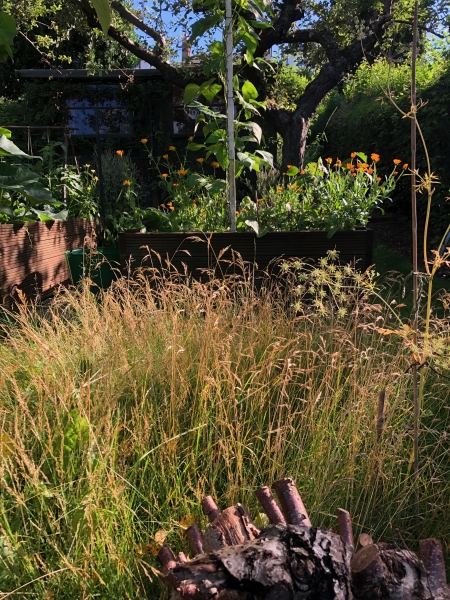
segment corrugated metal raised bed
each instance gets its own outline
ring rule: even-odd
[[[41,222],[33,222],[22,224],[12,224],[0,225],[0,303],[8,305],[12,303],[18,289],[28,298],[44,297],[50,294],[57,285],[70,283],[70,276],[64,252],[83,246],[86,237],[92,236],[93,230],[92,224],[87,219],[73,219],[65,221]]]
[[[181,273],[186,268],[189,273],[195,277],[199,277],[208,269],[213,269],[216,276],[236,271],[237,267],[233,263],[233,251],[240,254],[243,261],[256,267],[261,272],[269,269],[275,258],[281,257],[285,259],[300,258],[315,261],[326,255],[328,250],[335,249],[339,252],[340,262],[345,263],[356,261],[356,267],[364,271],[372,262],[373,231],[366,229],[338,232],[329,240],[325,232],[304,231],[294,232],[271,232],[259,238],[253,233],[146,233],[126,232],[119,234],[119,249],[123,273],[129,273],[140,267],[166,268],[169,264]]]

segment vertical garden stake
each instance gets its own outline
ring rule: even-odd
[[[230,223],[232,232],[236,232],[236,191],[235,168],[234,120],[233,80],[233,32],[232,9],[232,0],[225,0],[225,35],[226,57],[226,88],[227,112],[228,163],[228,199],[230,214]]]
[[[414,312],[413,335],[413,344],[417,346],[418,312],[418,245],[416,187],[416,139],[417,135],[416,92],[416,70],[417,48],[418,26],[418,0],[415,0],[414,11],[413,36],[413,43],[411,65],[411,188],[412,210],[412,225],[413,279],[413,308]],[[418,488],[419,470],[419,450],[418,446],[420,409],[419,404],[418,373],[418,366],[416,363],[413,367],[414,423],[414,480],[416,488],[416,513],[418,513],[419,505],[419,492]]]

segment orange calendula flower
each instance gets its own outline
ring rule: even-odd
[[[352,152],[351,154],[351,158],[355,158],[356,156],[356,152]]]
[[[168,149],[170,151],[175,151],[175,147],[173,146],[169,146]]]
[[[177,187],[180,185],[177,183],[173,183],[173,187]]]
[[[172,205],[172,201],[168,201],[167,204],[169,206],[171,206]]]
[[[342,166],[342,162],[338,159],[337,158],[335,165],[336,167],[340,167]]]
[[[370,166],[366,163],[363,163],[360,165],[363,169],[366,169]]]
[[[167,160],[169,156],[167,155],[169,154],[164,154],[166,155],[162,155],[162,158],[166,160]]]
[[[220,164],[216,161],[212,161],[211,163],[211,167],[212,166],[215,168],[219,168],[220,166]]]
[[[169,207],[172,212],[174,209],[174,208],[175,207],[171,206]]]
[[[368,168],[367,171],[369,174],[373,174],[374,170],[373,168]]]
[[[301,174],[304,175],[302,174],[306,174],[306,170],[302,169],[304,170],[301,170]]]
[[[395,165],[397,165],[401,163],[402,161],[399,159],[394,159],[393,161]]]
[[[372,153],[371,156],[371,160],[375,162],[379,162],[380,158],[380,156],[376,153]]]
[[[147,138],[143,138],[139,141],[143,144],[145,144],[149,141],[148,140]]]
[[[403,165],[403,169],[407,169],[408,167],[408,163],[406,163]]]
[[[352,172],[351,175],[352,177],[356,177],[356,173],[354,172]]]
[[[293,188],[291,189],[297,189],[298,187],[298,185],[297,184],[293,184],[291,187]]]
[[[185,169],[179,169],[178,172],[181,176],[182,174],[182,176],[187,174],[187,170]]]
[[[380,182],[378,181],[381,181],[382,178],[381,177],[377,177],[376,180],[376,181]]]
[[[132,182],[129,180],[124,180],[122,185],[124,186],[128,186],[131,185]]]
[[[332,162],[332,158],[328,157],[330,158],[326,158],[326,162],[329,164],[333,163]]]
[[[168,177],[168,173],[164,173],[160,175],[164,178],[167,178]]]
[[[200,163],[204,162],[205,159],[202,157],[200,157],[195,160],[198,160],[196,161]]]
[[[354,170],[355,167],[354,166],[352,163],[347,163],[346,166],[346,168],[350,170]]]
[[[117,150],[116,153],[119,156],[123,156],[124,152],[124,150]]]
[[[393,174],[394,175],[398,175],[399,174],[398,171],[394,171]]]
[[[291,169],[292,167],[292,165],[287,165],[287,169]]]

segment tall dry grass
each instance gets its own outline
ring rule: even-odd
[[[131,283],[122,280],[110,291],[93,297],[88,286],[62,294],[44,313],[30,306],[4,321],[0,352],[0,582],[1,596],[52,599],[166,597],[157,577],[154,550],[164,537],[175,548],[187,548],[182,533],[193,518],[202,521],[198,501],[211,493],[222,507],[241,500],[254,516],[259,513],[252,491],[283,476],[294,476],[314,524],[336,527],[335,511],[340,505],[352,513],[357,534],[362,528],[378,538],[414,544],[418,537],[438,536],[446,546],[450,541],[450,526],[444,513],[450,502],[449,382],[430,370],[427,378],[421,447],[421,515],[415,514],[412,457],[411,357],[400,336],[381,336],[376,328],[389,327],[396,319],[386,305],[369,295],[373,282],[324,260],[320,268],[306,272],[296,264],[283,276],[284,288],[268,287],[256,292],[246,280],[213,281],[203,284],[169,276]],[[386,387],[386,425],[381,444],[376,444],[376,413],[378,394]],[[448,318],[435,321],[435,335],[446,335]]]

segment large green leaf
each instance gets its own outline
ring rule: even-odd
[[[0,137],[0,156],[3,157],[14,156],[26,158],[40,158],[42,161],[42,158],[28,155],[15,145],[12,141],[8,139],[6,135],[2,134]]]
[[[196,39],[201,36],[207,31],[215,25],[219,23],[224,17],[220,14],[216,14],[201,19],[192,25],[191,34],[189,41],[189,45]]]
[[[15,19],[8,14],[0,10],[0,62],[6,61],[8,57],[12,58],[13,56],[11,48],[14,38],[17,34],[16,23]]]
[[[242,95],[247,102],[251,100],[256,100],[258,96],[258,93],[255,87],[251,82],[247,80],[242,86]]]
[[[184,104],[188,105],[189,104],[198,96],[199,92],[200,86],[196,84],[191,83],[186,86],[186,87],[184,91],[184,95],[183,100]]]
[[[0,128],[0,135],[3,135],[9,139],[10,137],[11,139],[11,131],[5,128],[1,127]]]
[[[56,202],[50,191],[40,183],[38,175],[30,169],[8,165],[4,163],[0,163],[0,189],[21,193],[29,198],[39,202],[43,202],[52,203]]]
[[[104,34],[107,35],[108,31],[111,21],[111,11],[110,6],[108,0],[92,0],[92,3],[97,14],[98,19],[102,28]]]

